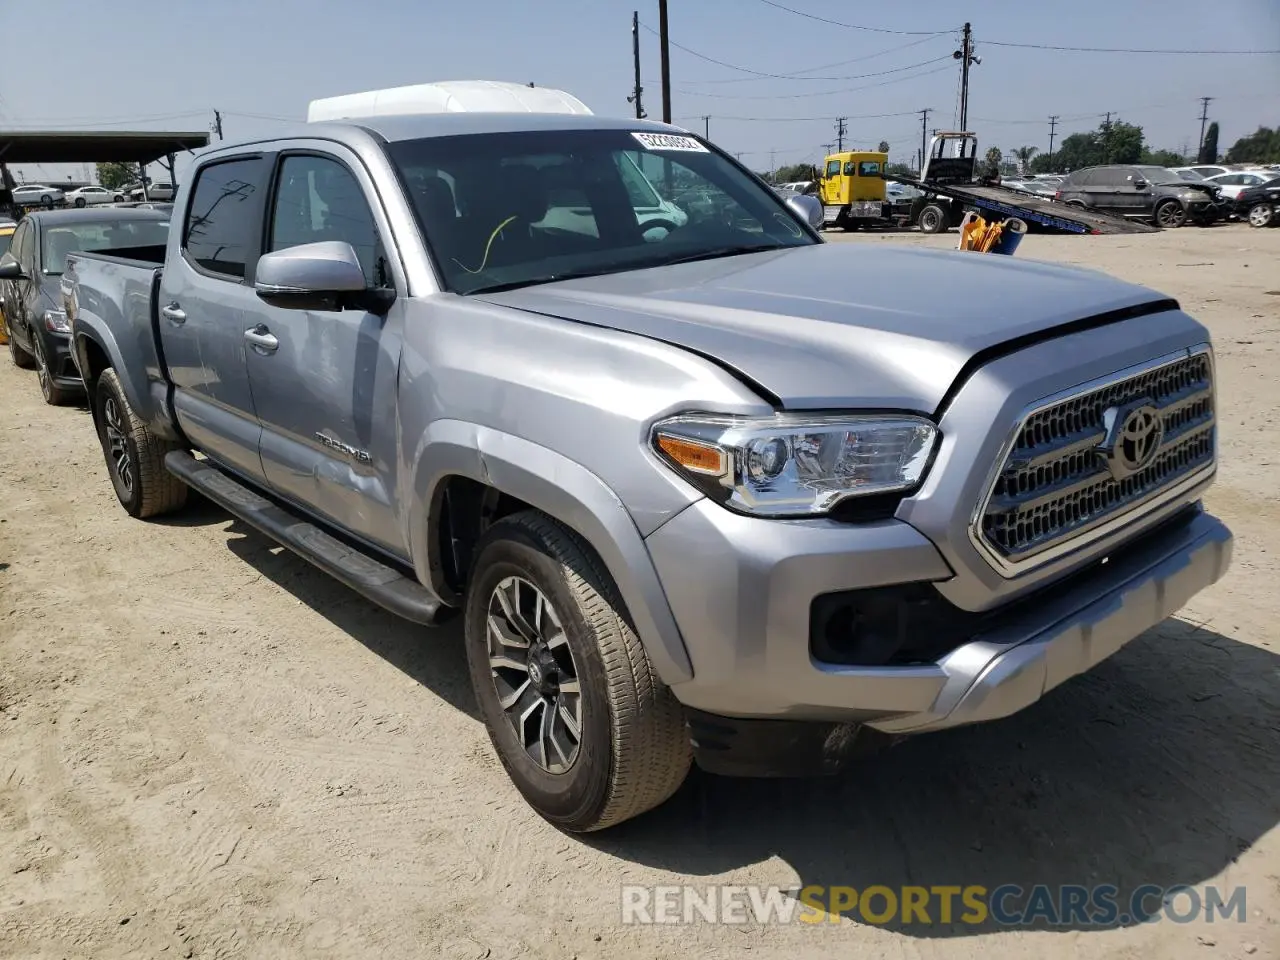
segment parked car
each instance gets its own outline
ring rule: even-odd
[[[1212,177],[1207,178],[1208,182],[1218,185],[1222,190],[1222,194],[1234,202],[1245,188],[1261,185],[1275,178],[1275,174],[1268,171],[1243,171],[1216,175]]]
[[[170,202],[140,201],[126,201],[112,205],[118,208],[139,209],[147,209],[167,211],[172,211],[174,204]]]
[[[168,215],[152,211],[129,211],[103,208],[38,212],[26,216],[17,226],[9,249],[0,259],[0,294],[4,304],[11,358],[19,368],[35,368],[44,399],[51,404],[60,404],[81,394],[84,387],[69,350],[69,327],[63,305],[60,286],[67,257],[72,251],[151,247],[163,248],[167,237]]]
[[[1002,180],[1001,185],[1009,189],[1044,199],[1053,200],[1057,192],[1057,185],[1048,182],[1035,180]]]
[[[82,208],[89,205],[108,204],[125,199],[122,193],[100,186],[90,185],[67,192],[65,198],[67,204]]]
[[[1219,165],[1193,165],[1173,168],[1173,172],[1181,175],[1186,172],[1192,173],[1202,178],[1206,179],[1226,173],[1232,172],[1231,168]]]
[[[15,187],[12,191],[13,200],[15,204],[23,206],[38,206],[50,207],[61,204],[65,198],[65,194],[62,189],[48,185],[34,184],[23,184]]]
[[[1165,228],[1180,227],[1189,220],[1201,223],[1209,222],[1217,216],[1214,186],[1184,180],[1172,171],[1162,167],[1130,165],[1107,165],[1085,168],[1074,172],[1059,186],[1056,198],[1069,205],[1075,205],[1131,218],[1148,219]]]
[[[1280,176],[1262,184],[1246,188],[1236,197],[1234,211],[1236,215],[1248,221],[1252,227],[1272,227],[1280,225]]]
[[[144,189],[140,184],[132,189],[128,195],[129,199],[137,201],[145,200],[158,201],[173,201],[175,190],[172,184],[164,182],[149,183],[144,194]]]
[[[822,242],[817,197],[781,199],[717,148],[663,123],[546,112],[445,113],[436,95],[416,115],[383,90],[402,116],[367,116],[344,97],[344,122],[200,152],[180,193],[167,251],[71,254],[62,291],[111,482],[123,509],[141,518],[179,509],[191,487],[375,602],[421,624],[460,614],[472,686],[495,752],[536,812],[569,831],[606,828],[664,802],[683,782],[692,759],[711,772],[745,775],[830,772],[879,739],[1009,716],[1159,623],[1228,569],[1232,534],[1201,506],[1217,460],[1214,366],[1209,332],[1164,295],[1099,274],[1007,257]],[[714,211],[647,243],[622,179],[623,158],[656,159]],[[549,227],[548,166],[584,172],[594,234]],[[1166,641],[1162,653],[1177,670],[1179,644]]]

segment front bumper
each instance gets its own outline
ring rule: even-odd
[[[54,385],[65,391],[84,391],[84,383],[72,352],[69,335],[38,329],[33,334],[42,338],[42,342]]]
[[[829,592],[946,579],[951,573],[933,545],[908,524],[896,520],[856,526],[827,521],[763,521],[740,516],[702,500],[668,522],[648,538],[650,551],[693,662],[694,678],[672,688],[678,699],[698,715],[862,725],[887,734],[917,733],[1005,717],[1035,702],[1055,686],[1087,670],[1181,608],[1191,597],[1223,576],[1231,560],[1232,533],[1196,504],[1089,566],[988,617],[979,631],[933,662],[893,666],[853,666],[819,662],[809,644],[813,598]]]

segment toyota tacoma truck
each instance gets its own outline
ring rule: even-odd
[[[1115,652],[1225,574],[1233,537],[1200,502],[1217,469],[1215,366],[1209,333],[1171,298],[1094,272],[973,253],[825,243],[812,225],[822,212],[815,198],[782,199],[731,157],[685,129],[570,110],[414,109],[401,101],[199,154],[177,197],[167,247],[69,255],[61,290],[111,481],[123,509],[141,519],[179,509],[192,488],[374,602],[424,626],[460,615],[473,690],[497,755],[532,808],[567,831],[603,829],[663,803],[695,763],[714,774],[794,777],[838,770],[867,749],[899,737],[1008,717]],[[703,197],[682,222],[655,226],[637,212],[658,184],[666,195]]]

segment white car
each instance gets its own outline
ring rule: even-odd
[[[37,205],[52,206],[64,200],[65,196],[63,189],[50,186],[37,184],[22,184],[12,189],[13,202],[16,204],[33,206]]]
[[[101,186],[90,185],[65,193],[65,199],[67,203],[76,207],[82,207],[99,204],[106,204],[123,201],[125,195],[117,190],[110,190]]]
[[[130,191],[129,199],[134,200],[172,201],[176,192],[172,184],[165,182],[151,182],[147,188],[145,197],[143,188],[140,184]]]
[[[1223,174],[1233,172],[1229,168],[1219,165],[1194,165],[1174,168],[1172,171],[1181,175],[1184,171],[1188,171],[1197,174],[1201,177],[1207,179]]]
[[[1219,185],[1222,189],[1222,194],[1234,200],[1238,197],[1241,192],[1249,187],[1256,186],[1276,178],[1277,174],[1272,171],[1250,170],[1248,171],[1235,171],[1208,177],[1208,182]]]

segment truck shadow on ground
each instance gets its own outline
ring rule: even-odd
[[[816,781],[729,780],[696,773],[667,806],[586,841],[617,858],[684,875],[696,883],[745,881],[718,876],[778,857],[798,876],[799,886],[887,887],[900,897],[903,886],[980,885],[991,891],[1003,884],[1050,886],[1056,903],[1061,885],[1116,885],[1118,911],[1101,925],[1066,917],[1053,930],[1095,930],[1134,925],[1159,906],[1158,896],[1138,903],[1138,915],[1129,915],[1131,895],[1144,883],[1166,888],[1208,883],[1280,820],[1280,656],[1176,619],[1146,633],[1094,671],[1062,686],[1038,705],[1002,721],[907,740],[838,777]],[[965,936],[1007,929],[992,921],[943,924],[934,898],[930,899],[929,923],[902,923],[901,911],[880,925],[919,938]],[[754,867],[747,882],[792,886],[788,872]],[[884,914],[884,898],[874,901],[874,913]],[[1179,914],[1187,911],[1186,897],[1177,901]],[[953,921],[964,911],[957,896]],[[1010,909],[1027,901],[1011,896]],[[1230,885],[1218,881],[1225,901]]]
[[[915,738],[860,762],[842,776],[817,780],[736,780],[694,773],[673,799],[651,814],[580,840],[616,858],[689,878],[696,885],[719,882],[855,888],[920,886],[1047,887],[1115,885],[1118,916],[1105,923],[1062,922],[1054,930],[1101,930],[1140,923],[1144,915],[1128,916],[1129,894],[1145,884],[1166,888],[1209,883],[1280,820],[1280,655],[1173,618],[1023,713],[993,723]],[[477,720],[458,623],[431,631],[386,613],[242,523],[232,520],[228,545],[238,557],[382,658],[456,708]],[[901,912],[879,925],[916,937],[966,936],[1007,930],[989,917],[980,923],[944,923],[932,898],[926,922],[901,923]],[[184,512],[185,525],[225,524],[228,514],[203,499]],[[787,864],[780,872],[757,866],[775,857]],[[957,898],[953,920],[965,911]]]
[[[239,520],[230,520],[228,546],[239,558],[373,652],[455,708],[478,721],[480,717],[471,688],[459,620],[436,628],[424,627],[399,618],[372,603]],[[183,512],[186,523],[193,526],[226,522],[229,514],[204,498]]]

